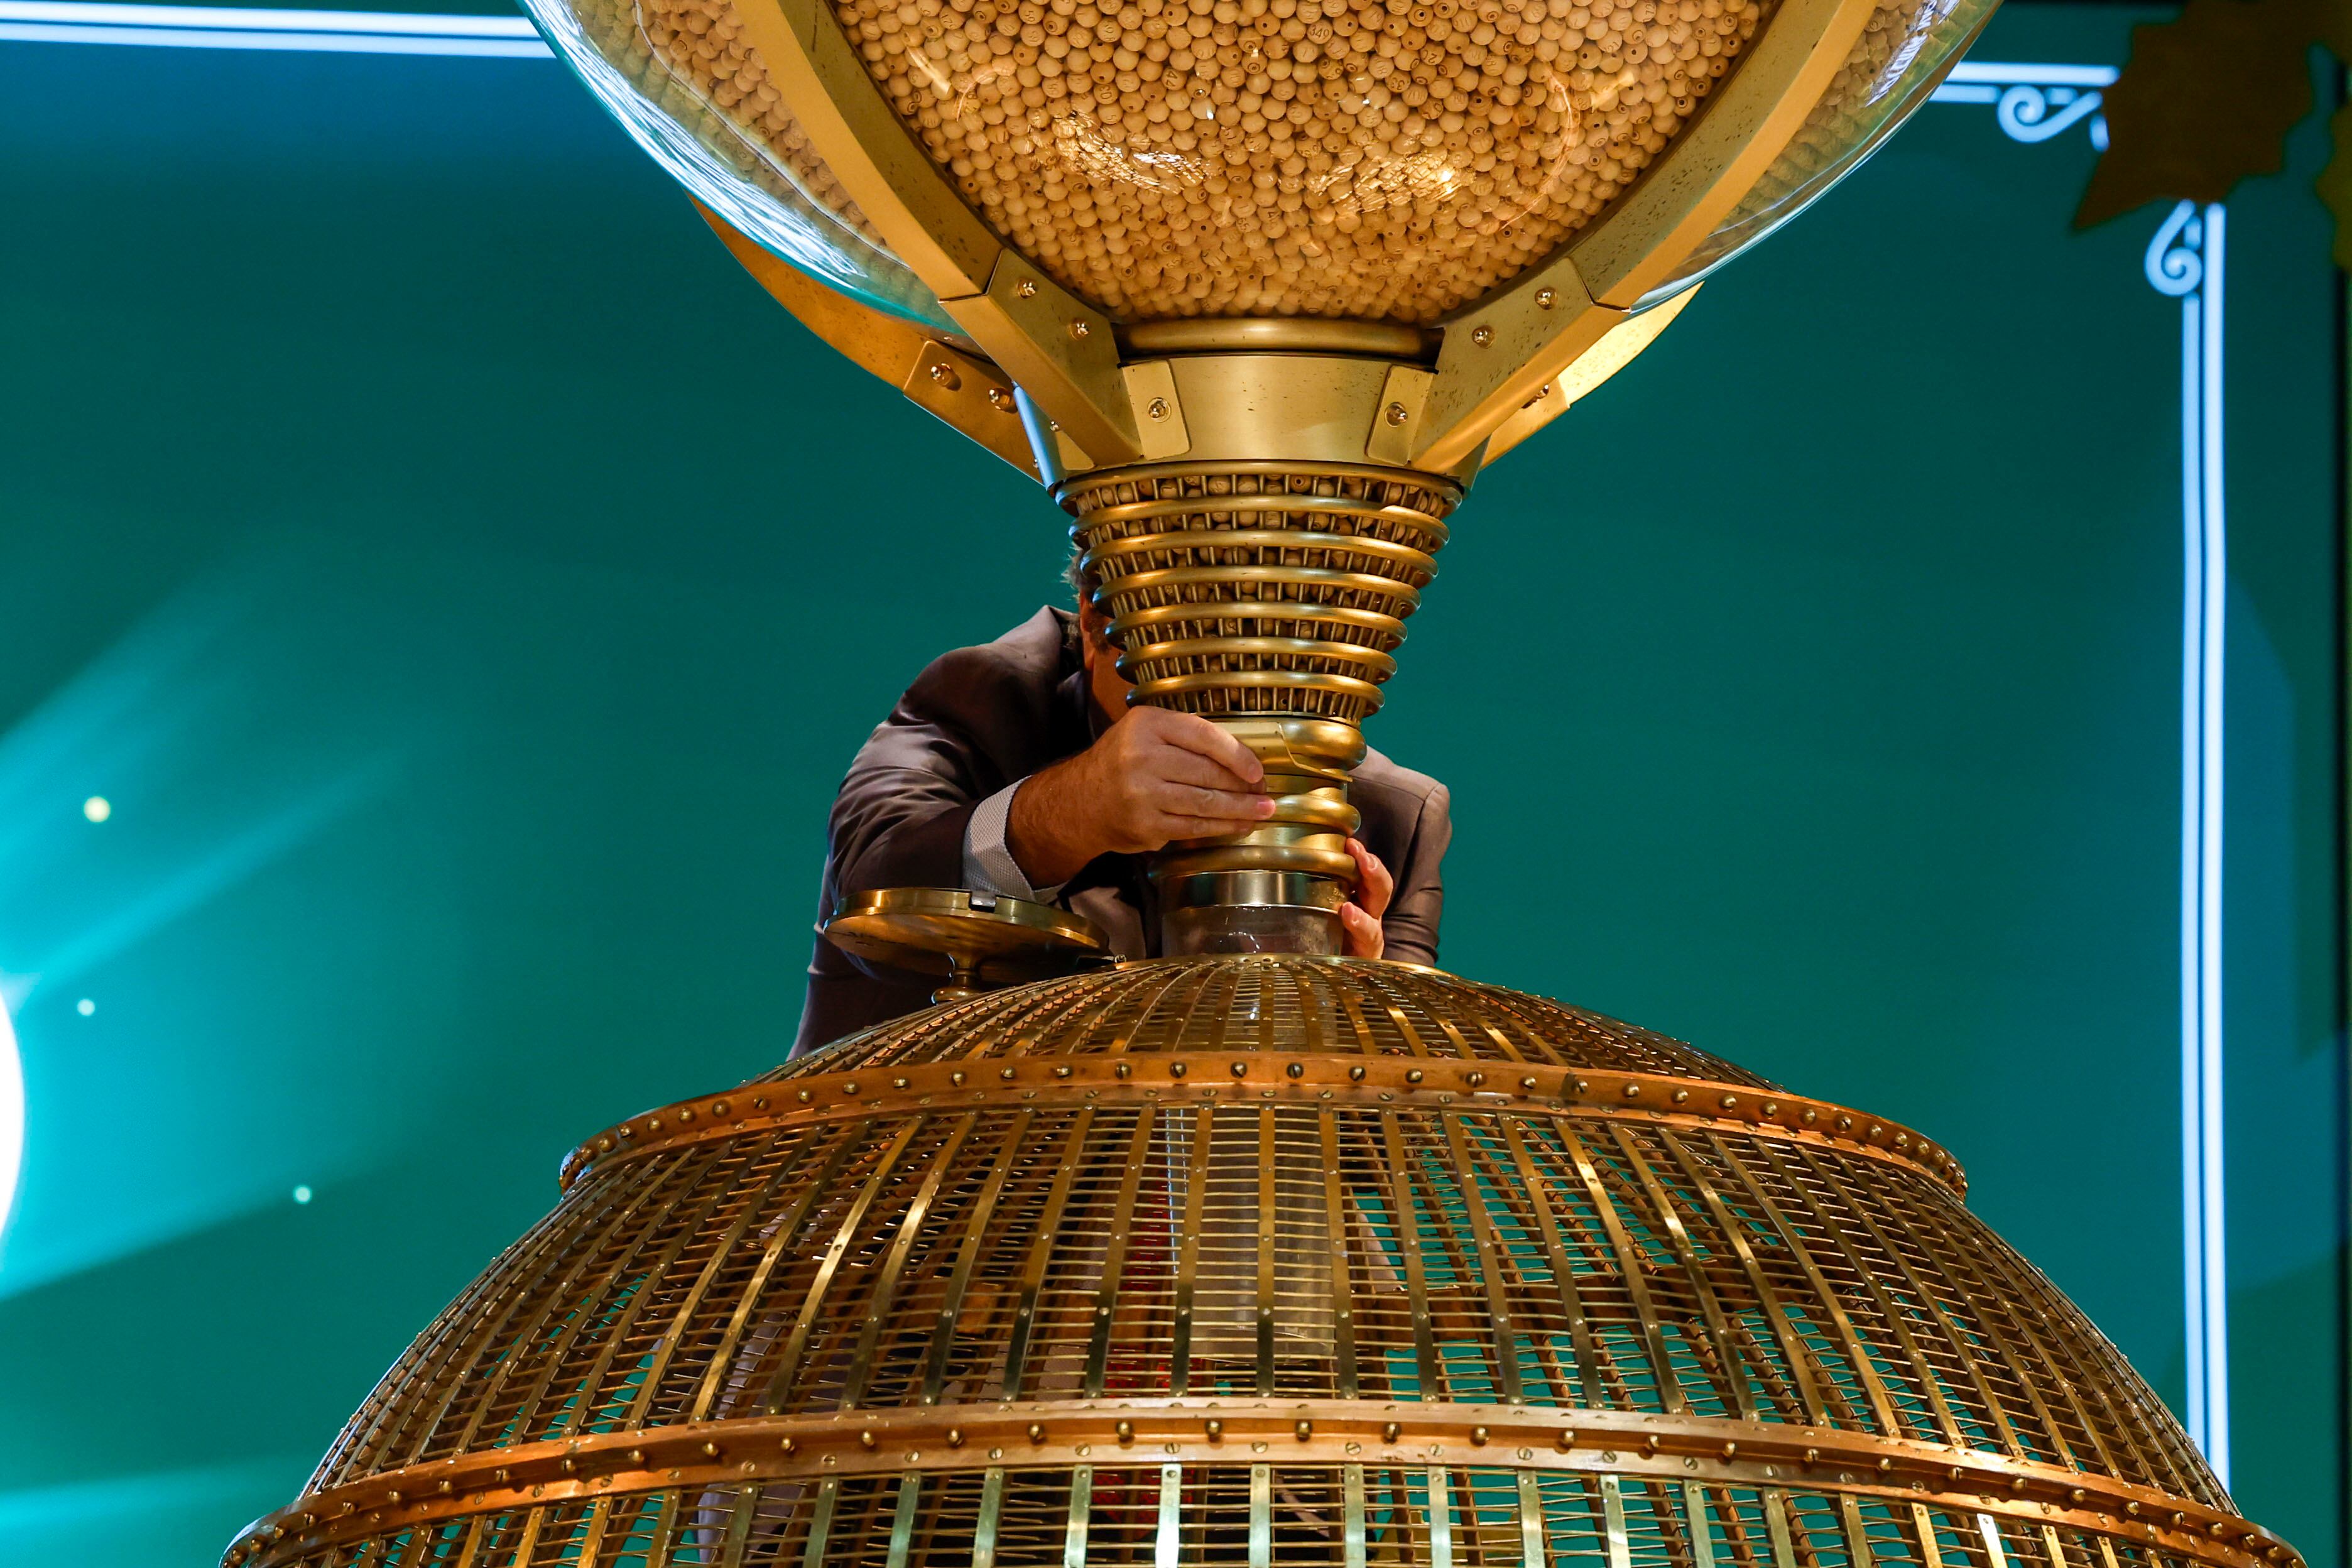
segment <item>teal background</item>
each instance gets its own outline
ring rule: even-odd
[[[247,1517],[282,1502],[405,1339],[551,1201],[557,1157],[602,1124],[772,1065],[793,1037],[829,795],[855,744],[930,654],[994,635],[1054,595],[1064,540],[1040,494],[809,338],[736,269],[681,199],[552,64],[0,44],[0,984],[21,1037],[29,1110],[26,1173],[0,1263],[0,1563],[201,1565]],[[1454,786],[1447,965],[1637,1020],[1946,1139],[1970,1166],[1975,1206],[2055,1278],[2176,1402],[2182,1387],[2178,1069],[2179,673],[2179,309],[2141,279],[2155,208],[2080,237],[2064,226],[2092,157],[2080,132],[2037,148],[2007,141],[1985,107],[1937,106],[1806,218],[1720,276],[1643,360],[1479,481],[1372,741]],[[2231,209],[2228,1042],[2236,1485],[2244,1509],[2339,1568],[2342,1204],[2336,337],[2325,219],[2304,185],[2325,152],[2306,126],[2290,174],[2245,188]],[[2047,7],[2001,16],[1976,58],[2116,62],[2135,11]]]

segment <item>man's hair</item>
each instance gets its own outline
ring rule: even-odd
[[[1065,576],[1075,594],[1082,609],[1090,604],[1100,584],[1098,574],[1085,568],[1083,552],[1074,548],[1066,566]]]

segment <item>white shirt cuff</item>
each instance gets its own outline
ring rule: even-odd
[[[1040,902],[1051,902],[1060,888],[1034,889],[1014,859],[1005,840],[1011,805],[1021,783],[1017,782],[979,802],[969,820],[962,845],[962,874],[966,889]]]

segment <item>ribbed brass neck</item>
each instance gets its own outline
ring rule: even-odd
[[[1339,910],[1358,875],[1345,846],[1360,821],[1347,796],[1347,778],[1365,752],[1360,722],[1377,709],[1408,618],[1431,578],[1461,486],[1444,477],[1368,465],[1176,461],[1081,476],[1061,487],[1061,502],[1077,519],[1072,532],[1138,701],[1200,714],[1231,729],[1259,757],[1278,808],[1267,823],[1239,837],[1174,845],[1155,858],[1164,952],[1339,952]]]

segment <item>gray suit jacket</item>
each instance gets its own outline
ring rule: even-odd
[[[969,818],[981,800],[1090,744],[1095,736],[1075,617],[1067,610],[1045,608],[992,643],[948,652],[928,667],[858,752],[838,793],[832,815],[818,917],[821,927],[845,891],[900,887],[957,887],[963,879],[962,847]],[[1363,816],[1359,837],[1391,869],[1397,888],[1382,923],[1390,958],[1434,965],[1443,901],[1441,861],[1450,840],[1450,797],[1438,781],[1399,766],[1376,751],[1370,752],[1350,781],[1350,799]],[[815,942],[794,1056],[927,1005],[931,980],[853,960],[819,936]],[[1107,855],[1091,863],[1061,889],[1059,902],[1102,910],[1114,898],[1133,912],[1149,907],[1143,856]],[[1151,922],[1129,921],[1139,934]]]

